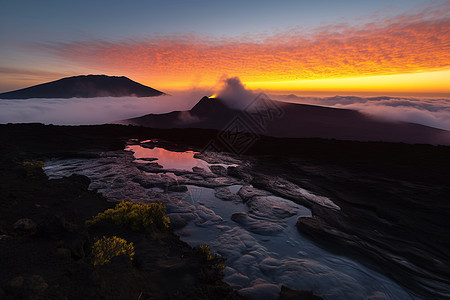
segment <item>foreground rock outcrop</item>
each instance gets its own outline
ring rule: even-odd
[[[75,175],[55,180],[49,180],[38,166],[29,173],[22,164],[23,156],[33,159],[39,149],[38,144],[35,149],[20,148],[20,152],[7,152],[8,147],[2,148],[0,166],[0,299],[187,299],[238,299],[243,298],[221,280],[222,274],[204,258],[202,253],[183,242],[170,230],[161,230],[151,226],[144,231],[136,231],[106,222],[88,226],[84,221],[112,206],[102,195],[88,189],[90,181],[86,176]],[[134,244],[135,253],[133,262],[124,256],[115,257],[109,264],[99,266],[92,265],[91,247],[96,238],[102,236],[118,236]]]
[[[256,174],[252,185],[263,187],[281,196],[310,207],[312,212],[312,216],[298,218],[297,225],[299,232],[312,239],[327,250],[354,258],[364,263],[373,269],[385,274],[422,297],[441,298],[449,297],[450,283],[450,255],[449,217],[450,209],[449,201],[450,189],[444,180],[448,175],[444,175],[428,161],[427,171],[421,174],[412,167],[402,164],[400,160],[383,169],[379,167],[390,162],[378,162],[379,165],[359,161],[343,166],[342,162],[336,161],[327,164],[313,160],[306,161],[300,158],[285,158],[275,157],[258,161],[257,168],[261,173]],[[299,184],[330,198],[308,197],[298,189]],[[274,176],[264,175],[269,170]]]

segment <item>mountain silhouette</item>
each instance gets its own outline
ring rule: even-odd
[[[123,123],[156,128],[196,128],[213,129],[227,131],[240,131],[254,133],[260,135],[288,138],[320,138],[344,140],[363,141],[401,142],[413,144],[433,144],[450,145],[450,131],[430,127],[423,125],[398,121],[388,121],[369,116],[354,110],[334,108],[302,104],[281,102],[268,99],[264,99],[261,106],[255,110],[250,109],[240,110],[229,108],[223,99],[203,97],[190,111],[178,111],[162,114],[150,114],[123,121]]]
[[[150,97],[162,95],[165,93],[138,83],[126,77],[99,75],[82,75],[80,76],[68,77],[54,81],[0,94],[0,99],[18,99],[41,98],[75,98],[114,97],[123,97],[127,96],[144,97]]]

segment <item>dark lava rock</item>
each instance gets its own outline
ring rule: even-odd
[[[139,164],[138,163],[137,168],[145,172],[153,172],[155,168],[156,169],[162,169],[163,167],[163,166],[155,162],[151,162],[143,165]]]
[[[170,191],[175,192],[184,192],[188,191],[188,188],[184,185],[180,185],[174,184],[176,185],[169,185],[167,189]]]
[[[151,162],[158,160],[158,158],[139,158],[139,160]]]
[[[253,161],[253,173],[256,179],[260,173],[282,178],[315,193],[328,197],[342,209],[336,210],[317,205],[311,207],[313,217],[298,218],[297,227],[300,232],[329,251],[342,255],[349,256],[392,279],[414,294],[426,299],[439,299],[447,297],[450,289],[450,260],[449,217],[450,174],[448,170],[450,148],[441,146],[376,143],[363,143],[323,140],[319,142],[299,143],[297,156],[283,156],[279,155],[265,156],[257,161]],[[273,190],[268,181],[253,180],[251,185],[258,187],[260,183]]]
[[[48,289],[48,285],[41,275],[34,275],[27,277],[19,276],[15,277],[11,280],[10,280],[5,288],[7,293],[16,297],[22,298],[29,299],[34,296],[42,294]]]
[[[21,289],[23,285],[24,279],[24,277],[22,276],[17,276],[10,280],[5,287],[5,289],[8,293],[12,294],[15,293]]]
[[[21,219],[20,219],[14,223],[13,227],[15,230],[30,231],[28,232],[36,230],[37,226],[37,224],[31,219],[27,218],[23,218]]]
[[[40,294],[44,292],[48,287],[48,285],[42,277],[43,276],[37,275],[32,275],[34,276],[27,277],[23,282],[23,289],[26,290],[31,291],[29,292]]]
[[[227,168],[227,174],[230,176],[238,178],[243,180],[247,182],[249,182],[251,181],[253,177],[247,173],[245,172],[244,172],[242,167],[237,167],[231,166]]]
[[[227,174],[227,169],[224,167],[220,165],[212,165],[208,168],[210,168],[211,172],[217,175],[222,176],[226,176]]]
[[[275,222],[271,222],[257,219],[248,214],[244,212],[237,212],[232,214],[231,218],[232,220],[248,230],[258,234],[271,236],[269,235],[276,235],[284,230],[284,226]]]
[[[157,185],[154,181],[150,180],[147,176],[137,176],[133,178],[132,181],[137,183],[141,185],[142,187],[147,188],[152,188],[157,186]]]
[[[185,227],[191,220],[195,219],[195,217],[193,213],[172,213],[166,215],[170,220],[170,224],[171,228],[175,229],[179,229]]]
[[[205,174],[206,172],[207,171],[203,168],[194,166],[193,169],[192,167],[193,172],[201,174]]]
[[[64,259],[70,259],[71,257],[71,250],[67,248],[57,248],[56,251],[56,255]]]
[[[280,296],[279,300],[320,300],[324,299],[318,296],[314,295],[312,291],[302,291],[290,289],[285,286],[282,286],[281,289]]]
[[[229,201],[242,202],[242,200],[240,196],[235,194],[230,191],[228,187],[217,187],[219,188],[215,188],[215,195],[216,197],[225,201]]]

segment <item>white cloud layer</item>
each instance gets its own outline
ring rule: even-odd
[[[112,97],[89,98],[85,99],[81,98],[61,99],[38,99],[10,100],[0,99],[0,123],[21,123],[38,122],[46,124],[65,125],[77,125],[84,124],[88,125],[109,123],[117,121],[140,116],[151,113],[164,113],[176,110],[188,110],[204,96],[211,94],[211,91],[203,90],[192,90],[179,95],[171,96],[167,95],[156,97],[147,98],[125,97],[116,98]]]

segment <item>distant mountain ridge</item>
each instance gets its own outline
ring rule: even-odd
[[[143,97],[150,97],[163,95],[164,93],[160,91],[136,82],[124,76],[90,75],[82,75],[64,78],[54,81],[0,94],[0,99],[19,99],[42,98],[84,98],[107,97],[124,97],[128,96]]]
[[[203,97],[190,111],[178,111],[162,114],[150,114],[126,120],[122,123],[155,128],[191,128],[214,129],[227,131],[234,130],[232,126],[234,118],[238,117],[244,123],[248,123],[244,131],[270,136],[286,138],[320,138],[344,140],[363,141],[401,142],[413,144],[433,144],[450,145],[450,131],[435,128],[413,123],[401,122],[391,122],[374,118],[354,110],[325,107],[312,105],[291,103],[268,100],[282,111],[281,117],[266,121],[264,128],[256,128],[251,122],[247,122],[248,117],[241,111],[229,108],[223,99]]]

